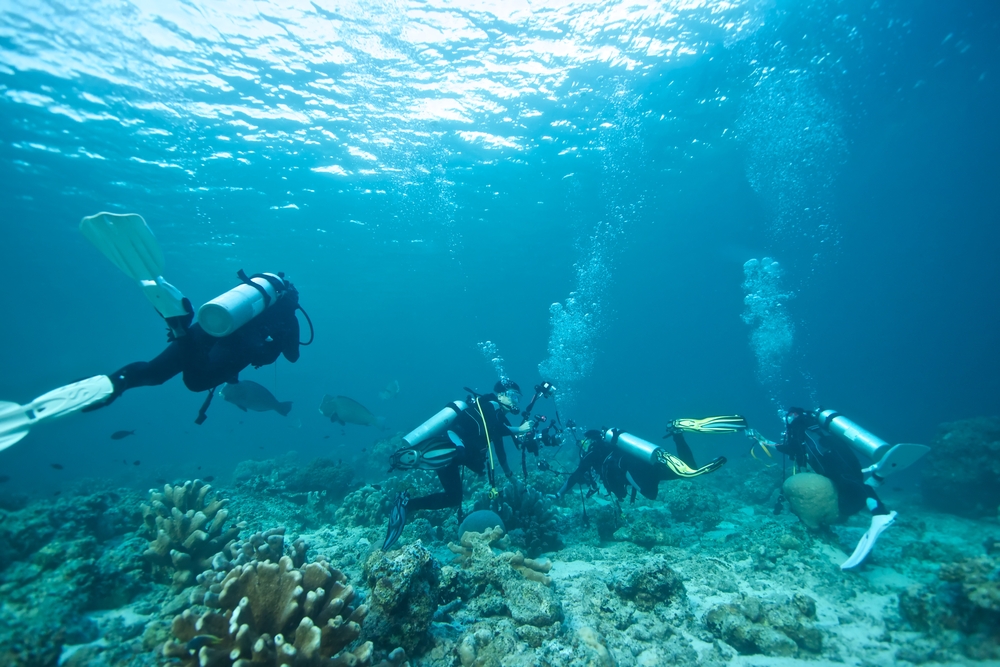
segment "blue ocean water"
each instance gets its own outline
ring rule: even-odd
[[[0,254],[6,285],[0,294],[0,399],[23,403],[57,386],[155,356],[165,344],[163,322],[134,285],[89,245],[76,228],[81,218],[103,210],[144,215],[166,252],[166,276],[198,305],[235,285],[235,271],[286,271],[316,327],[316,341],[298,361],[243,373],[296,405],[289,417],[241,412],[218,400],[204,426],[192,423],[202,399],[179,382],[129,392],[107,409],[42,425],[0,456],[9,491],[50,494],[85,476],[150,487],[158,479],[228,474],[237,461],[284,454],[359,459],[378,431],[329,424],[316,411],[323,393],[350,395],[384,417],[392,430],[407,431],[469,387],[488,390],[498,374],[481,343],[493,342],[507,374],[526,388],[545,378],[560,386],[560,415],[586,425],[618,426],[657,440],[668,418],[739,412],[772,437],[780,433],[779,408],[797,404],[834,406],[890,441],[928,442],[939,422],[996,413],[1000,394],[998,233],[998,6],[992,2],[418,2],[6,2],[0,5],[0,180],[3,190]],[[707,441],[698,457],[746,455],[743,440]],[[779,264],[745,273],[745,262],[768,257]],[[398,379],[400,394],[383,402],[377,392]],[[109,440],[119,429],[137,430],[132,438]]]

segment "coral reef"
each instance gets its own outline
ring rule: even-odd
[[[429,551],[418,542],[388,554],[381,551],[374,551],[364,565],[364,576],[370,592],[367,600],[369,611],[364,626],[364,637],[373,642],[376,648],[385,649],[401,647],[409,654],[414,654],[427,640],[426,633],[437,607],[437,590],[439,582],[439,564],[432,557]]]
[[[352,650],[347,649],[360,634],[360,625],[367,612],[366,606],[352,607],[354,592],[341,571],[331,568],[327,562],[314,562],[297,569],[287,555],[277,562],[255,561],[234,569],[222,580],[217,600],[212,601],[220,611],[208,610],[200,614],[188,609],[173,619],[171,630],[175,640],[164,644],[162,652],[165,657],[176,658],[184,665],[241,665],[246,664],[277,665],[281,664],[341,666],[370,664],[372,644],[367,642]]]
[[[646,559],[638,564],[624,567],[614,582],[614,589],[621,597],[633,601],[639,609],[651,609],[658,604],[669,604],[676,601],[685,601],[686,591],[680,577],[669,566],[665,557],[661,555]]]
[[[1000,505],[1000,417],[965,420],[942,424],[921,472],[921,489],[925,503],[935,509],[965,516],[996,516]]]
[[[376,487],[372,485],[366,485],[346,495],[341,505],[336,511],[335,520],[338,525],[352,526],[372,526],[384,523],[391,507],[393,502],[393,494],[381,487]]]
[[[682,522],[713,525],[720,520],[719,510],[720,506],[718,495],[703,484],[687,480],[675,480],[665,486],[664,501],[669,509],[674,520]]]
[[[150,490],[150,503],[141,505],[144,524],[152,540],[144,555],[156,565],[173,569],[173,584],[179,588],[189,585],[198,573],[211,568],[213,557],[220,552],[227,543],[238,535],[243,523],[226,528],[228,510],[224,507],[229,500],[212,497],[212,486],[197,479],[176,486],[165,484],[162,492]]]
[[[286,490],[293,493],[310,492],[326,492],[328,498],[335,502],[342,500],[351,489],[354,475],[354,471],[352,467],[328,458],[317,458],[310,461],[305,467],[297,468],[284,478],[284,482]]]
[[[126,604],[146,588],[145,562],[141,555],[147,541],[132,534],[141,522],[138,511],[125,509],[139,507],[140,495],[130,491],[104,491],[97,493],[67,497],[54,501],[37,501],[18,511],[5,514],[0,525],[0,542],[5,550],[0,566],[0,664],[11,667],[32,667],[57,664],[64,644],[86,643],[98,637],[98,627],[88,615],[90,611]]]
[[[491,500],[483,493],[475,503],[475,510],[491,509],[500,517],[506,529],[512,545],[522,548],[530,556],[562,548],[563,544],[558,523],[558,515],[540,490],[517,483],[508,483],[501,489],[498,497]]]
[[[548,560],[536,561],[525,557],[519,552],[494,552],[490,544],[500,539],[503,534],[498,527],[483,533],[466,532],[462,537],[460,545],[450,544],[449,548],[457,555],[457,561],[461,568],[458,582],[448,582],[446,588],[463,597],[470,608],[478,609],[478,616],[510,616],[517,625],[549,626],[562,618],[562,613],[557,599],[550,589],[551,580],[547,575],[553,565]],[[454,574],[451,568],[442,568],[442,578],[446,581]]]
[[[751,596],[743,596],[739,601],[714,607],[705,615],[704,622],[713,635],[731,646],[742,655],[762,654],[768,656],[795,657],[821,653],[823,646],[823,634],[815,624],[816,616],[815,600],[803,594],[797,594],[785,603],[767,602]]]
[[[913,628],[936,639],[939,644],[952,645],[967,657],[980,660],[1000,659],[1000,559],[993,554],[943,565],[938,572],[939,581],[921,586],[913,586],[899,595],[899,614]]]

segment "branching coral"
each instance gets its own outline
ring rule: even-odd
[[[225,524],[228,517],[228,510],[224,507],[228,500],[214,497],[211,486],[198,479],[174,486],[165,483],[163,492],[151,491],[150,504],[140,505],[146,529],[154,537],[144,556],[155,564],[161,566],[174,567],[173,582],[176,587],[184,587],[192,582],[196,574],[210,568],[214,556],[222,551],[223,547],[237,536],[243,524],[226,528]]]
[[[222,551],[213,557],[211,563],[212,568],[197,575],[196,579],[199,586],[191,593],[191,602],[213,606],[218,606],[218,598],[222,591],[222,585],[227,575],[235,568],[254,562],[268,562],[277,563],[286,553],[284,541],[285,527],[280,527],[253,534],[245,541],[233,541],[227,544]],[[307,544],[300,538],[293,542],[288,554],[295,567],[301,567],[306,561]]]
[[[495,556],[501,561],[505,561],[514,569],[527,579],[550,586],[552,579],[546,575],[553,567],[550,559],[546,558],[538,560],[527,558],[520,552],[505,551]],[[475,547],[485,545],[488,549],[491,544],[501,541],[504,536],[503,530],[497,526],[490,530],[482,533],[468,532],[464,533],[459,545],[449,542],[449,549],[458,556],[456,560],[463,567],[470,567],[474,561]],[[486,552],[481,550],[480,557],[486,556]]]
[[[220,611],[210,610],[199,615],[189,609],[174,619],[171,629],[175,640],[165,644],[162,651],[165,657],[178,658],[183,666],[234,665],[238,667],[253,665],[290,665],[314,667],[335,667],[370,664],[372,644],[367,642],[352,650],[346,649],[360,635],[360,625],[367,612],[367,606],[351,607],[355,592],[340,571],[332,568],[325,562],[317,562],[295,568],[290,557],[284,556],[276,563],[256,561],[231,570],[221,583],[216,603]]]

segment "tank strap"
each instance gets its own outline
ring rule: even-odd
[[[265,308],[269,306],[271,301],[271,297],[263,287],[254,282],[251,278],[247,276],[244,270],[240,269],[237,273],[237,277],[244,283],[254,288],[262,295],[265,304]],[[268,278],[259,274],[255,274],[255,277],[263,277],[266,279]]]

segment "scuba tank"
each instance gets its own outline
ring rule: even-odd
[[[459,400],[448,404],[441,410],[405,436],[403,440],[406,447],[413,447],[433,436],[443,434],[449,426],[453,423],[457,416],[468,408],[468,403]]]
[[[903,443],[892,445],[833,410],[818,410],[813,413],[821,428],[825,429],[845,442],[855,451],[866,456],[872,461],[872,465],[862,468],[862,472],[871,476],[865,483],[875,487],[879,485],[890,475],[904,470],[923,457],[931,449],[923,444]]]
[[[234,332],[258,315],[275,302],[287,287],[282,274],[266,273],[256,274],[250,278],[241,270],[238,274],[243,283],[206,303],[200,307],[197,316],[198,323],[205,332],[215,337],[224,337]]]
[[[613,445],[621,451],[644,462],[655,465],[659,462],[658,451],[666,451],[660,447],[629,433],[619,431],[615,429],[607,429],[602,435],[605,442]]]
[[[846,442],[857,452],[866,456],[874,462],[878,462],[891,448],[890,444],[833,410],[822,410],[814,413],[821,427],[826,429]]]
[[[693,468],[680,458],[670,453],[665,449],[636,436],[616,429],[608,429],[603,432],[603,439],[625,454],[655,467],[668,470],[678,477],[691,478],[715,471],[726,463],[726,458],[721,456],[699,468]]]

